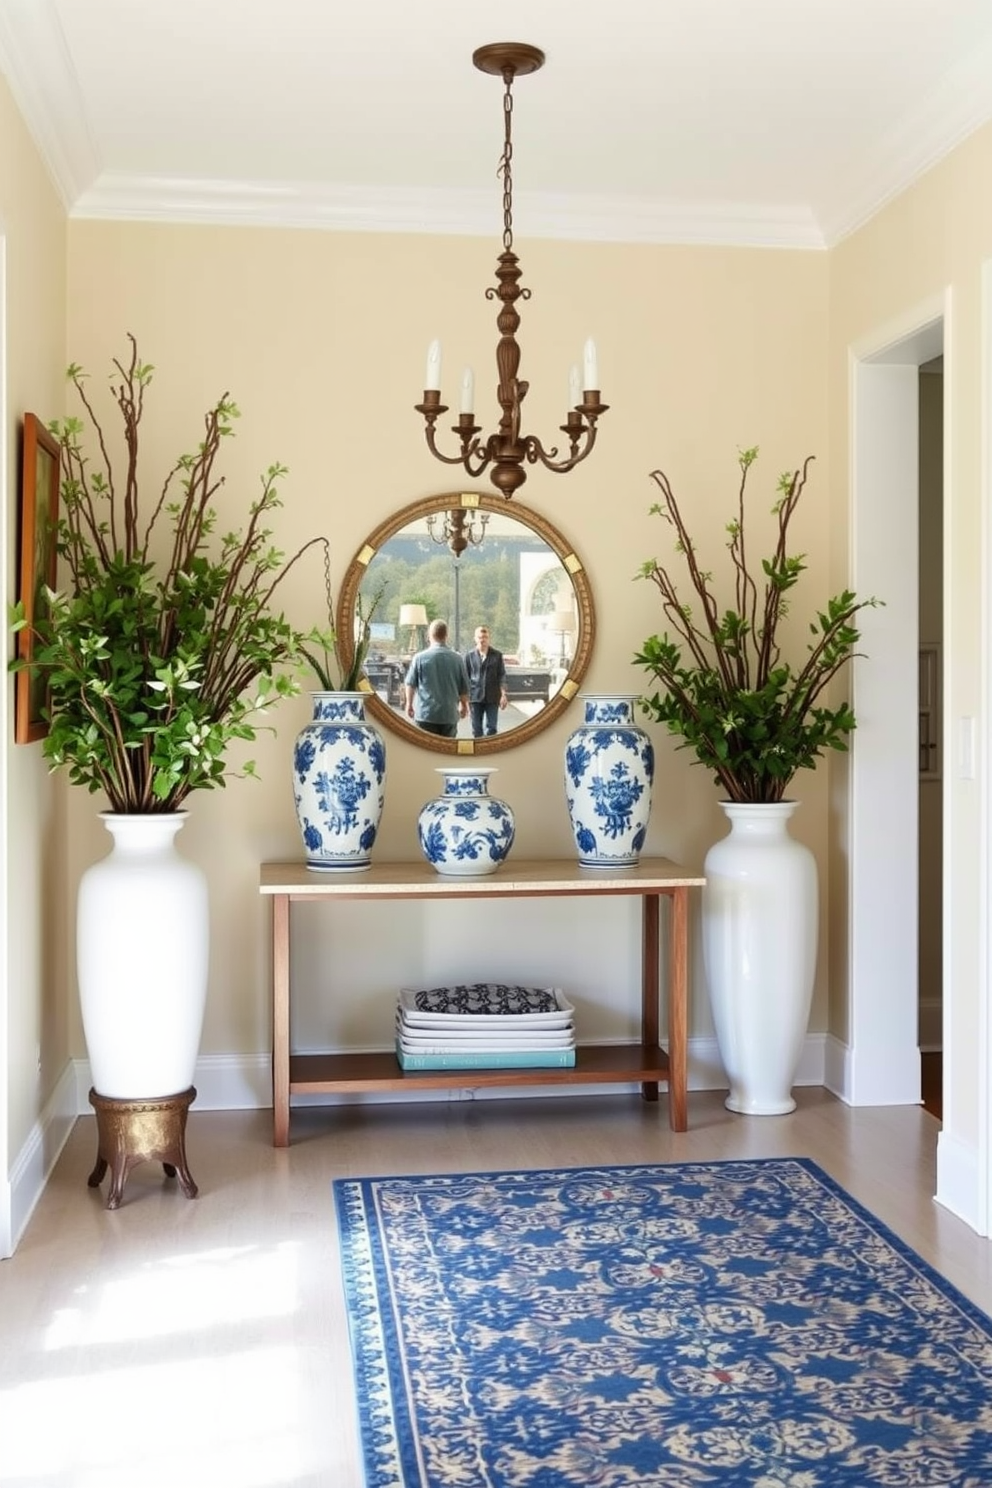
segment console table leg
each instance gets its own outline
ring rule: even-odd
[[[289,1086],[290,1032],[289,943],[290,896],[280,894],[273,897],[272,955],[273,1003],[273,1142],[276,1147],[289,1146],[290,1099]]]
[[[641,1038],[644,1045],[655,1047],[659,1044],[660,1025],[659,1008],[659,968],[660,942],[659,919],[659,895],[648,893],[642,896],[642,999]],[[657,1101],[659,1094],[658,1082],[643,1082],[641,1088],[642,1098],[647,1101]]]
[[[678,887],[672,892],[669,943],[670,965],[668,1024],[669,1090],[670,1124],[672,1131],[683,1132],[687,1130],[687,1048],[688,1026],[687,1001],[688,917],[688,887]]]

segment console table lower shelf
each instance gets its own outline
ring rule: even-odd
[[[289,1055],[289,1086],[291,1094],[353,1093],[369,1090],[436,1089],[555,1085],[588,1085],[637,1082],[654,1088],[646,1097],[657,1100],[658,1082],[668,1085],[669,1061],[666,1052],[657,1045],[577,1045],[574,1067],[474,1068],[403,1071],[393,1052]]]
[[[586,870],[573,861],[534,861],[503,865],[494,875],[477,878],[445,878],[423,863],[374,863],[369,871],[325,876],[297,863],[262,864],[259,891],[272,899],[273,1079],[273,1143],[288,1146],[291,1096],[424,1090],[639,1084],[644,1100],[657,1101],[660,1083],[668,1087],[670,1125],[675,1132],[687,1129],[687,959],[689,890],[705,882],[665,858],[645,858],[632,868]],[[290,1010],[290,909],[292,904],[350,899],[472,899],[587,896],[638,896],[641,901],[641,1038],[633,1043],[577,1046],[575,1067],[482,1068],[403,1071],[393,1051],[365,1053],[292,1053],[289,1044]],[[671,908],[668,928],[667,1051],[660,1041],[660,898],[668,898]]]

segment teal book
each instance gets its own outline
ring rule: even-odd
[[[503,1052],[467,1051],[446,1054],[426,1053],[408,1053],[397,1045],[397,1058],[401,1068],[410,1071],[452,1070],[463,1069],[566,1068],[575,1066],[576,1052],[574,1048],[538,1050],[523,1049]]]

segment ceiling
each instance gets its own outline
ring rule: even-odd
[[[514,87],[514,222],[517,235],[615,241],[761,244],[821,248],[839,240],[992,115],[992,2],[986,0],[594,0],[429,0],[0,0],[0,66],[72,216],[269,224],[386,231],[498,233],[502,223],[498,163],[503,135],[501,81],[472,67],[473,49],[492,41],[526,41],[546,51],[545,67]]]

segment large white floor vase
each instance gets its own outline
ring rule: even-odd
[[[654,750],[649,735],[634,722],[633,711],[636,695],[583,695],[584,720],[566,740],[564,763],[565,798],[580,866],[613,868],[633,866],[639,861],[650,817],[654,770]]]
[[[365,693],[328,691],[312,693],[313,717],[296,738],[293,761],[294,798],[308,869],[332,873],[368,870],[382,814],[385,796],[386,752],[381,732],[365,715]]]
[[[789,835],[788,822],[799,803],[747,804],[722,801],[732,830],[710,848],[705,858],[702,903],[703,958],[718,1046],[730,1089],[725,1105],[732,1111],[752,1115],[784,1115],[796,1107],[791,1093],[807,1029],[815,974],[818,916],[817,871],[813,854]]]
[[[182,1093],[192,1087],[204,1016],[209,965],[209,906],[207,880],[201,869],[177,852],[174,838],[186,819],[185,813],[128,815],[105,812],[100,817],[113,839],[112,851],[83,872],[77,896],[77,973],[83,1025],[94,1091],[104,1098],[126,1100],[157,1099]]]

